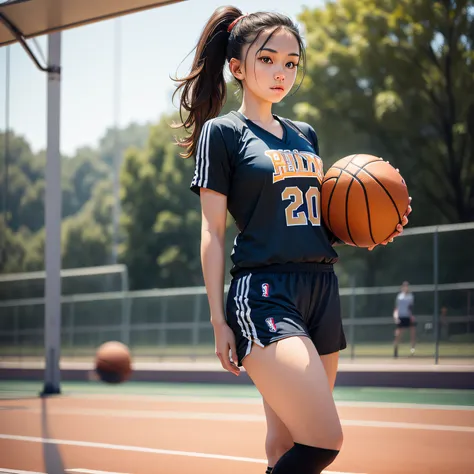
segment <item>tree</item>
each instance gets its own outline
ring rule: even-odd
[[[414,197],[415,209],[411,219],[416,224],[447,223],[474,220],[474,7],[471,0],[336,0],[314,10],[306,9],[300,17],[307,32],[307,75],[303,83],[301,94],[286,103],[296,114],[309,119],[319,131],[326,159],[332,161],[349,153],[347,143],[351,143],[350,153],[365,151],[388,159],[400,168]],[[353,147],[358,143],[364,147]]]
[[[8,228],[5,222],[4,216],[0,216],[0,273],[11,273],[17,271],[18,268],[22,268],[25,258],[26,252],[24,243],[21,234],[14,233],[10,228]]]
[[[15,232],[19,230],[22,226],[32,230],[36,230],[42,227],[44,219],[43,215],[44,197],[44,166],[45,162],[42,156],[35,156],[32,152],[30,147],[24,138],[9,132],[8,139],[8,151],[5,145],[7,137],[5,133],[0,133],[0,160],[2,164],[0,175],[2,205],[1,210],[7,226]]]
[[[92,196],[79,213],[64,220],[62,226],[62,268],[75,268],[110,264],[112,245],[111,217],[113,204],[112,187],[111,182],[103,181],[96,185]]]
[[[128,265],[132,288],[149,288],[163,286],[178,286],[202,284],[199,255],[199,228],[200,222],[199,199],[190,192],[189,188],[194,168],[194,159],[185,160],[179,156],[180,149],[174,144],[174,135],[181,133],[173,130],[169,125],[178,118],[164,116],[157,125],[152,128],[148,144],[145,150],[130,149],[126,155],[121,174],[123,219],[122,226],[125,239],[120,260]]]

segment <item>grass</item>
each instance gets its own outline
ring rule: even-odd
[[[132,355],[136,358],[150,359],[171,358],[184,358],[188,359],[214,357],[214,345],[175,345],[161,346],[144,345],[131,347]],[[392,357],[393,353],[392,343],[362,343],[354,345],[354,357],[370,357],[377,358]],[[439,346],[439,356],[447,358],[474,358],[474,343],[463,343],[441,342]],[[0,349],[0,358],[17,358],[44,357],[44,347],[31,345],[7,346],[3,345]],[[88,359],[94,354],[96,346],[80,346],[72,347],[64,345],[61,349],[61,356],[65,358]],[[435,357],[435,347],[434,343],[421,342],[416,345],[416,357]],[[410,356],[410,345],[407,341],[399,345],[399,357]],[[341,358],[347,358],[351,356],[351,346],[341,352]]]

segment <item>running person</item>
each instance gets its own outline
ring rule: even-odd
[[[318,474],[335,459],[342,445],[342,430],[331,391],[335,382],[339,353],[346,345],[341,319],[338,282],[332,267],[338,257],[320,217],[320,189],[323,172],[315,130],[305,123],[290,121],[272,114],[272,104],[280,102],[293,87],[300,61],[304,58],[303,44],[296,26],[284,15],[262,12],[244,15],[234,7],[224,7],[215,11],[205,26],[197,45],[191,72],[187,77],[179,79],[180,109],[186,113],[182,126],[192,133],[179,144],[187,149],[183,157],[196,156],[196,164],[191,189],[200,195],[202,211],[201,260],[215,338],[216,353],[225,369],[238,376],[243,365],[263,398],[267,422],[266,450],[269,466],[266,472],[276,474]],[[226,305],[223,300],[224,268],[224,241],[227,211],[231,214],[239,231],[232,252],[232,279]],[[227,60],[232,75],[242,87],[243,99],[240,109],[218,118],[224,103],[226,87],[223,72]],[[401,224],[385,244],[404,230]]]
[[[396,325],[394,343],[394,358],[398,358],[398,347],[402,332],[406,328],[410,328],[411,344],[410,352],[413,356],[415,352],[416,336],[416,322],[413,313],[414,301],[414,297],[413,293],[409,291],[409,282],[405,280],[402,284],[400,293],[396,297],[393,315]]]

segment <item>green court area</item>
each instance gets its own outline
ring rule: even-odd
[[[130,347],[133,357],[138,359],[163,358],[186,358],[190,359],[201,358],[215,358],[214,351],[214,345],[189,345],[173,344],[162,346],[158,345],[135,345],[131,344]],[[449,358],[474,358],[474,341],[465,342],[439,342],[439,356]],[[362,357],[391,357],[393,353],[393,347],[391,343],[354,343],[354,355]],[[44,357],[44,345],[37,345],[23,345],[11,346],[3,345],[0,349],[0,357],[8,358],[35,357]],[[93,357],[95,351],[101,342],[96,344],[77,346],[69,346],[64,344],[61,348],[61,357],[66,358],[87,360]],[[435,343],[419,342],[416,346],[415,357],[434,358],[435,354]],[[410,356],[410,343],[402,343],[399,348],[399,357]],[[341,352],[341,358],[346,358],[351,356],[352,351],[350,343],[347,348]]]
[[[259,399],[260,395],[254,386],[241,386],[210,384],[129,382],[119,385],[108,385],[98,382],[64,382],[61,387],[63,395],[109,395],[113,396],[122,395],[126,396],[137,395],[155,397],[195,397],[204,399],[215,398],[226,398]],[[336,387],[334,393],[334,398],[338,402],[402,403],[428,405],[470,406],[474,407],[474,390],[417,389],[380,388],[364,387],[360,388]],[[4,399],[34,397],[38,395],[42,388],[42,383],[38,381],[0,381],[0,398]]]

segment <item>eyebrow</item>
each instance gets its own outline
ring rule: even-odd
[[[259,52],[263,51],[267,51],[278,54],[278,51],[277,51],[273,49],[264,47],[259,50]],[[300,57],[300,54],[296,53],[289,53],[288,56],[295,56]]]

